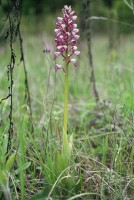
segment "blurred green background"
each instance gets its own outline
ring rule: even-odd
[[[82,0],[39,0],[41,1],[35,0],[23,0],[22,3],[22,12],[23,18],[27,19],[24,21],[29,21],[29,19],[32,24],[32,20],[36,20],[40,23],[44,22],[44,29],[49,31],[51,28],[52,23],[49,23],[49,26],[45,26],[45,21],[46,23],[48,22],[48,18],[52,20],[55,15],[58,15],[64,5],[72,5],[72,6],[77,12],[78,16],[80,16],[82,21],[81,23],[80,21],[81,29],[84,24],[83,23],[82,16],[84,16],[84,14],[82,11]],[[124,0],[91,0],[91,15],[94,16],[100,16],[107,17],[111,19],[115,19],[119,21],[118,26],[119,30],[123,33],[128,33],[133,31],[134,30],[133,26],[127,26],[121,23],[133,24],[134,18],[133,12],[126,4]],[[105,33],[105,31],[110,28],[109,27],[107,22],[102,20],[95,20],[95,23],[92,23],[93,30],[96,32],[101,32]],[[7,1],[5,0],[1,0],[0,3],[0,19],[2,19],[8,8]],[[3,24],[1,20],[0,24],[0,28],[2,28]],[[128,0],[128,4],[129,3],[131,2]]]

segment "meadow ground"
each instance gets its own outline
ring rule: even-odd
[[[77,69],[70,65],[69,70],[69,110],[68,133],[69,135],[73,134],[73,154],[71,162],[69,175],[65,177],[66,180],[65,185],[60,183],[59,176],[56,181],[51,183],[49,179],[52,169],[45,170],[53,165],[53,153],[56,149],[60,149],[61,144],[63,117],[63,100],[64,90],[63,83],[65,74],[61,71],[55,74],[55,64],[53,60],[54,48],[54,38],[49,36],[45,33],[39,33],[29,34],[24,31],[23,38],[24,53],[30,90],[33,116],[34,132],[31,131],[31,125],[29,121],[29,109],[24,98],[25,94],[24,73],[22,64],[19,60],[20,58],[18,42],[14,43],[14,49],[16,56],[16,64],[14,69],[13,100],[13,112],[14,134],[12,140],[12,148],[11,152],[17,151],[17,155],[13,166],[9,174],[9,185],[13,200],[18,199],[28,199],[38,192],[42,191],[39,196],[32,199],[45,199],[41,196],[51,197],[54,199],[82,199],[123,200],[134,199],[134,98],[134,35],[121,36],[117,50],[109,50],[108,45],[108,37],[103,35],[93,36],[92,41],[92,50],[97,89],[99,93],[100,100],[97,107],[93,95],[90,80],[90,68],[88,59],[86,42],[81,40],[79,46],[81,53]],[[10,59],[8,42],[1,45],[0,50],[0,98],[4,97],[8,94],[7,65]],[[4,100],[0,106],[0,116],[1,120],[0,133],[1,147],[0,145],[1,159],[5,159],[7,139],[7,132],[9,124],[8,116],[9,114],[9,100]],[[50,53],[43,52],[44,49],[50,49]],[[2,191],[0,191],[1,199],[2,199]]]

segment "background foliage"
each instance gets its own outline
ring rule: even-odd
[[[70,5],[71,5],[76,8],[77,12],[83,14],[81,11],[81,1],[73,0],[44,0],[39,0],[41,1],[35,0],[23,0],[22,3],[23,7],[22,11],[23,17],[27,18],[29,17],[34,18],[35,16],[39,16],[38,20],[43,20],[43,18],[47,18],[48,15],[51,16],[56,14],[57,12],[58,14],[65,4]],[[91,1],[91,15],[96,16],[108,17],[108,18],[120,21],[125,23],[132,24],[133,24],[134,15],[130,8],[126,6],[125,2],[122,0],[93,0],[95,1]],[[95,31],[104,32],[109,28],[109,24],[104,21],[100,21],[100,20],[94,23],[92,23],[92,26]],[[7,2],[3,0],[0,3],[0,18],[2,18],[4,10],[5,11],[7,11]],[[125,26],[120,23],[119,24],[118,23],[120,31],[126,33],[126,32],[130,32],[134,29],[131,27]],[[2,23],[0,21],[0,27],[2,27]]]
[[[91,33],[91,47],[96,81],[96,85],[100,98],[99,104],[97,106],[91,89],[89,57],[87,45],[87,35],[85,29],[84,18],[85,14],[82,10],[82,0],[43,0],[23,0],[23,9],[20,27],[20,31],[22,35],[22,40],[17,37],[12,41],[13,51],[10,51],[11,41],[10,35],[5,39],[10,26],[7,16],[7,0],[2,0],[0,9],[0,100],[7,95],[9,87],[9,80],[7,77],[7,71],[12,56],[14,56],[15,66],[13,73],[13,113],[14,131],[11,149],[7,156],[6,151],[8,142],[9,112],[11,108],[9,99],[4,100],[0,105],[0,200],[6,200],[3,196],[4,192],[9,193],[8,196],[12,195],[13,200],[26,200],[42,191],[41,195],[33,199],[40,200],[46,196],[51,196],[53,200],[58,199],[75,199],[86,200],[90,199],[117,200],[132,199],[134,188],[134,147],[133,143],[134,139],[134,86],[134,34],[128,34],[134,30],[132,10],[127,7],[123,0],[106,1],[102,0],[91,0],[90,16],[106,17],[109,20],[92,20],[91,25],[92,29]],[[71,4],[73,9],[77,11],[79,27],[82,34],[80,38],[79,48],[81,52],[81,57],[78,61],[78,66],[76,70],[70,65],[69,86],[69,118],[68,135],[73,134],[73,158],[71,158],[71,163],[70,170],[67,169],[67,175],[62,183],[57,178],[57,169],[61,167],[62,163],[66,164],[60,155],[62,126],[63,120],[63,95],[64,91],[63,86],[64,77],[63,72],[55,73],[55,64],[53,57],[55,49],[54,40],[54,30],[56,17],[61,15],[61,10],[64,4]],[[29,116],[30,107],[25,97],[26,91],[26,73],[28,79],[32,110],[32,121]],[[20,44],[23,40],[24,57],[21,55]],[[10,9],[12,6],[12,2],[18,2],[18,0],[10,0]],[[15,24],[15,15],[12,19],[13,28]],[[25,65],[28,72],[24,73],[24,65]],[[84,194],[88,195],[86,198],[79,196]],[[32,130],[32,122],[33,120],[34,132]],[[56,178],[58,180],[55,185]]]

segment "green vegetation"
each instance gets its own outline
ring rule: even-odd
[[[69,106],[68,133],[69,137],[73,135],[73,152],[69,160],[69,168],[68,161],[61,153],[61,148],[63,125],[64,76],[62,70],[55,74],[55,63],[53,59],[55,49],[53,32],[54,26],[56,20],[50,14],[39,23],[37,18],[30,18],[28,22],[24,16],[21,23],[25,59],[31,97],[34,131],[31,130],[31,123],[29,119],[29,108],[25,100],[25,77],[22,63],[20,63],[20,51],[18,38],[13,44],[14,51],[16,56],[16,63],[13,75],[14,79],[13,90],[13,115],[14,131],[12,141],[11,149],[6,156],[9,122],[9,116],[10,104],[9,99],[3,101],[0,105],[0,199],[15,200],[42,200],[47,199],[59,200],[65,199],[69,200],[78,199],[87,200],[91,199],[102,200],[122,200],[129,199],[133,200],[134,188],[134,107],[134,58],[133,54],[134,50],[134,34],[120,35],[119,40],[115,40],[117,48],[109,49],[109,34],[93,34],[92,43],[92,49],[97,91],[98,89],[100,99],[97,105],[93,97],[90,79],[90,69],[87,49],[86,38],[80,41],[79,48],[81,52],[81,57],[78,61],[78,67],[75,69],[71,63],[69,66]],[[0,100],[7,96],[9,83],[7,77],[7,66],[10,60],[10,56],[9,41],[7,40],[0,45]],[[42,51],[47,49],[51,52]],[[49,27],[46,26],[51,23]]]
[[[55,196],[54,188],[62,187],[58,193],[60,197],[52,197],[59,200],[61,195],[72,196],[81,193],[95,193],[93,194],[85,194],[85,199],[90,199],[97,198],[97,194],[103,199],[117,199],[123,199],[127,196],[132,197],[134,188],[133,175],[134,154],[133,143],[133,128],[134,100],[134,84],[133,77],[134,73],[133,64],[133,53],[134,49],[133,44],[134,37],[122,38],[123,41],[117,51],[112,52],[108,50],[108,42],[106,38],[102,36],[93,38],[93,51],[97,85],[100,96],[100,100],[99,107],[94,110],[95,102],[91,95],[89,78],[90,70],[88,62],[87,53],[83,48],[86,45],[83,40],[80,45],[81,49],[81,58],[77,69],[76,70],[71,66],[69,81],[70,98],[69,111],[69,128],[68,133],[73,134],[74,140],[74,157],[76,161],[72,163],[72,167],[70,166],[71,173],[76,179],[75,183],[77,187],[72,193],[70,188],[67,194],[64,188],[58,179],[55,183],[47,182],[46,166],[52,166],[49,170],[53,170],[53,161],[49,158],[57,148],[60,148],[60,139],[62,130],[63,110],[63,76],[62,72],[58,72],[55,80],[55,74],[53,58],[53,51],[49,54],[43,54],[43,47],[42,42],[46,40],[51,47],[52,38],[47,38],[42,32],[42,36],[38,35],[24,35],[24,45],[32,102],[34,125],[34,134],[29,131],[28,108],[24,103],[24,76],[21,64],[15,67],[14,78],[15,76],[14,89],[14,112],[13,116],[15,128],[12,145],[13,152],[18,145],[16,160],[10,173],[11,179],[11,192],[13,195],[13,199],[17,199],[17,195],[21,195],[21,199],[26,199],[39,191],[43,189],[43,195],[48,195],[48,192]],[[1,50],[1,62],[0,97],[6,96],[8,84],[6,81],[6,65],[9,58],[5,56],[8,48],[4,46]],[[0,131],[1,145],[5,140],[5,136],[8,126],[8,120],[9,104],[7,99],[1,106],[1,116],[2,122]],[[17,63],[19,63],[19,57],[17,56]],[[3,151],[3,146],[1,146],[1,151]]]

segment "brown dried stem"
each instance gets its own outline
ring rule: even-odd
[[[93,93],[97,103],[99,99],[99,95],[96,87],[96,83],[94,70],[93,59],[92,53],[91,42],[91,33],[90,20],[88,20],[90,16],[90,0],[84,0],[83,3],[83,9],[85,13],[85,23],[86,33],[87,41],[88,49],[88,53],[90,68],[91,73],[90,74],[90,80],[92,84]]]

